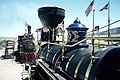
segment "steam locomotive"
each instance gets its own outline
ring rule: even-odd
[[[23,34],[25,35],[19,36],[18,37],[18,47],[17,45],[18,50],[16,52],[16,56],[15,54],[16,58],[15,61],[18,61],[24,63],[35,64],[36,57],[37,53],[35,51],[35,44],[33,40],[34,40],[34,38],[32,34],[31,33],[31,26],[29,25],[27,25],[28,29],[28,33]]]
[[[38,53],[40,58],[38,59],[36,63],[37,63],[34,73],[29,77],[31,77],[30,80],[120,80],[120,47],[116,46],[111,46],[93,51],[93,50],[89,48],[89,44],[86,42],[86,38],[85,36],[88,29],[85,25],[81,23],[79,19],[77,17],[73,24],[69,25],[66,29],[68,32],[68,39],[67,43],[64,43],[64,31],[62,28],[63,20],[65,16],[65,10],[61,8],[57,7],[42,7],[38,9],[38,16],[40,19],[44,27],[40,29],[41,37],[39,43],[40,48]]]

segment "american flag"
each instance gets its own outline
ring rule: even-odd
[[[88,7],[85,12],[86,16],[88,16],[91,11],[95,10],[94,0],[93,0]]]
[[[47,27],[43,27],[43,32],[49,32],[49,29]]]
[[[102,11],[108,9],[108,7],[109,3],[107,3],[104,7],[99,10],[100,11]]]
[[[56,29],[60,28],[60,29],[64,30],[64,21],[59,24],[58,25],[56,28]]]
[[[99,26],[94,26],[96,27],[92,30],[94,31],[98,31],[99,30]]]

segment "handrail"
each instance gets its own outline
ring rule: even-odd
[[[84,39],[72,45],[65,45],[65,47],[73,47],[81,43],[82,43],[82,42],[87,40],[87,38]]]
[[[118,21],[115,21],[109,24],[110,25],[114,24],[120,21],[120,20],[116,20]],[[91,34],[93,31],[96,32],[94,30],[92,31],[87,32],[87,35]],[[99,30],[104,28],[108,26],[109,25],[105,25],[105,26],[99,28]]]
[[[83,42],[84,41],[85,41],[89,38],[86,38],[72,45],[60,44],[56,43],[46,42],[45,43],[51,44],[60,45],[61,47],[61,45],[65,47],[73,47]]]
[[[45,43],[58,45],[66,47],[73,47],[83,42],[84,41],[92,39],[92,38],[90,37],[88,37],[72,45],[68,45],[64,44],[64,42],[61,44],[48,42],[43,42]],[[108,37],[110,38],[106,37],[94,37],[93,39],[96,40],[120,40],[120,37]]]
[[[41,67],[48,76],[53,80],[58,80],[58,78],[48,69],[45,65],[44,66],[42,62],[37,61],[38,65],[42,66]]]

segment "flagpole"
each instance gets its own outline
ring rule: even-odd
[[[94,55],[94,25],[95,19],[94,21],[95,15],[95,10],[93,10],[93,30],[92,43],[92,48],[93,48],[91,56],[93,57]]]
[[[93,10],[93,30],[94,30],[94,22],[95,10]],[[93,31],[93,32],[94,32],[94,31]]]
[[[108,37],[110,37],[110,0],[108,3]],[[108,46],[110,44],[108,40]]]
[[[92,56],[92,59],[94,56],[94,23],[95,19],[94,21],[95,13],[95,5],[92,7],[94,7],[93,10],[93,30],[92,43],[92,48],[93,48],[91,56]],[[93,63],[93,59],[92,60]]]
[[[94,29],[94,22],[95,10],[95,6],[93,2],[93,9],[92,7],[93,11],[93,31]],[[95,3],[95,0],[94,1]]]
[[[91,58],[91,62],[95,61],[92,59],[95,59],[94,54],[94,23],[95,19],[94,21],[95,11],[95,5],[94,4],[95,0],[93,0],[88,7],[85,12],[85,13],[87,17],[92,10],[93,14],[93,27],[91,39],[92,45]]]

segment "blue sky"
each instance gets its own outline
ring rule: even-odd
[[[92,0],[0,0],[0,37],[3,36],[16,36],[24,34],[26,28],[25,23],[27,23],[31,25],[32,27],[32,33],[35,34],[35,30],[38,28],[42,27],[41,23],[38,17],[37,10],[42,6],[48,5],[52,5],[59,6],[65,9],[66,10],[65,15],[65,20],[64,18],[65,24],[65,28],[66,28],[71,24],[72,24],[74,20],[78,17],[82,23],[86,25],[89,29],[90,30],[92,30],[92,12],[90,13],[88,17],[86,17],[85,12],[86,9],[89,5]],[[101,27],[105,25],[107,25],[107,10],[105,10],[101,12],[99,12],[99,8],[100,10],[104,5],[108,3],[109,0],[95,0],[95,5],[96,9],[95,14],[95,25],[99,25]],[[119,11],[120,5],[120,0],[111,0],[110,3],[110,12],[111,22],[113,22],[120,19],[120,9]],[[120,22],[110,26],[112,27],[110,28],[120,27]]]

